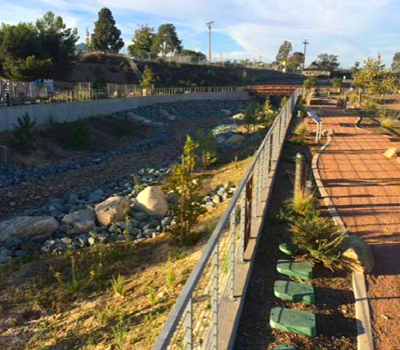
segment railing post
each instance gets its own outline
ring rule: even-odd
[[[245,217],[246,213],[246,198],[245,191],[244,191],[242,196],[242,200],[240,204],[241,205],[240,216],[240,244],[241,262],[244,263],[245,261],[245,241],[246,221]]]
[[[230,240],[231,238],[230,246],[230,271],[231,283],[230,294],[231,298],[235,298],[235,273],[236,253],[235,255],[236,247],[236,207],[235,205],[235,209],[232,211],[230,219]]]
[[[212,267],[212,293],[211,297],[212,319],[212,350],[218,350],[218,314],[219,310],[218,301],[219,279],[219,240],[214,249]]]
[[[184,323],[184,330],[183,349],[186,350],[192,350],[193,348],[193,306],[192,297],[191,297],[186,307]]]
[[[296,201],[297,196],[302,192],[305,187],[306,174],[306,156],[302,153],[298,153],[296,156],[296,165],[295,176],[294,197]]]

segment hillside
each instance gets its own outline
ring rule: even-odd
[[[157,86],[212,86],[233,85],[291,83],[296,82],[302,82],[303,77],[295,74],[288,74],[271,70],[257,69],[229,66],[203,66],[190,64],[168,63],[161,60],[151,62],[135,61],[125,57],[116,55],[106,55],[99,53],[88,53],[80,55],[70,75],[63,79],[68,82],[95,82],[95,69],[102,68],[106,77],[108,83],[123,84],[138,84],[145,65],[150,66],[154,72],[157,78]]]

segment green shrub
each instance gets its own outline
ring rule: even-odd
[[[316,215],[310,216],[299,216],[296,221],[292,223],[290,228],[292,235],[292,243],[296,245],[305,258],[312,262],[322,262],[324,266],[332,270],[337,269],[341,269],[345,267],[342,257],[341,245],[345,236],[338,227],[334,225],[330,219],[321,218],[316,212]]]
[[[250,132],[254,127],[257,123],[257,103],[252,102],[247,108],[245,112],[245,115],[242,121],[247,132],[250,133]]]
[[[15,147],[25,152],[29,152],[33,150],[35,146],[35,142],[34,129],[36,125],[36,121],[31,120],[28,113],[26,113],[22,116],[17,119],[18,124],[15,128],[13,132],[14,140]]]
[[[97,66],[94,71],[94,82],[92,86],[94,90],[104,90],[107,86],[107,79],[105,70],[101,67]]]
[[[201,158],[203,167],[207,168],[209,166],[217,161],[217,143],[213,134],[210,130],[206,135],[203,130],[199,130],[197,133],[197,140],[199,147],[201,151]]]
[[[309,78],[305,80],[303,86],[304,84],[304,88],[308,90],[313,88],[317,86],[317,82],[318,82],[317,78],[313,77],[311,78]]]
[[[79,149],[83,148],[89,144],[90,140],[90,132],[87,126],[85,121],[82,119],[78,119],[77,121],[72,124],[72,126],[70,138],[71,146],[74,148]]]
[[[294,131],[294,134],[302,138],[304,138],[306,134],[307,130],[307,126],[305,122],[306,121],[303,121],[297,125]]]

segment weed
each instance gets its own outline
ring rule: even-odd
[[[302,138],[304,138],[306,134],[307,130],[307,126],[305,122],[306,121],[303,121],[297,125],[294,131],[294,134]]]
[[[115,277],[113,276],[111,281],[113,290],[115,295],[121,297],[123,297],[125,294],[125,288],[126,280],[123,276],[119,275],[118,276],[115,280]]]
[[[156,305],[157,301],[155,288],[151,286],[149,286],[148,291],[148,298],[151,304],[154,306]]]
[[[27,112],[23,116],[18,118],[17,121],[18,125],[15,128],[13,132],[14,136],[14,143],[16,148],[28,153],[35,148],[35,139],[33,131],[36,125],[36,121],[32,120]]]
[[[238,165],[238,158],[237,155],[234,159],[234,168],[237,170],[239,166]]]
[[[121,316],[118,322],[115,327],[112,328],[112,333],[114,337],[115,342],[117,350],[123,350],[127,342],[127,335],[129,328],[129,324],[125,323],[122,317]]]
[[[289,205],[296,215],[305,216],[315,211],[316,209],[316,201],[314,195],[311,193],[306,193],[306,191],[302,190],[297,193],[294,197],[294,198]]]
[[[167,287],[170,291],[171,292],[173,291],[176,285],[176,277],[171,259],[171,257],[169,257],[167,264],[166,283]]]
[[[121,311],[118,305],[116,304],[102,304],[97,308],[96,308],[94,313],[93,314],[95,319],[99,326],[103,327],[107,325],[110,322],[116,319],[121,317]]]

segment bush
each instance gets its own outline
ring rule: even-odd
[[[28,113],[27,113],[17,119],[18,124],[13,131],[14,137],[14,143],[16,148],[21,150],[25,152],[30,152],[35,148],[35,144],[34,129],[36,125],[36,121],[31,120]]]
[[[309,78],[304,81],[304,88],[308,90],[313,88],[317,86],[317,78],[313,77],[311,78]]]
[[[207,168],[209,166],[217,161],[217,144],[214,136],[211,130],[206,135],[203,130],[199,130],[197,133],[197,140],[199,147],[201,151],[201,158],[203,167]]]
[[[77,121],[72,124],[71,137],[71,144],[73,148],[83,148],[88,145],[88,144],[90,140],[90,132],[87,126],[85,121],[82,119],[78,119]]]
[[[294,134],[302,138],[304,138],[306,134],[307,130],[307,126],[305,122],[306,121],[303,121],[297,125],[294,131]]]
[[[342,254],[341,245],[345,237],[338,227],[334,225],[330,219],[321,218],[317,213],[316,215],[300,217],[292,224],[290,228],[292,235],[292,243],[296,245],[305,258],[312,262],[322,262],[325,266],[331,270],[345,268],[344,264],[342,260]]]
[[[379,120],[381,127],[389,129],[393,128],[395,121],[394,119],[389,116],[381,116]]]

